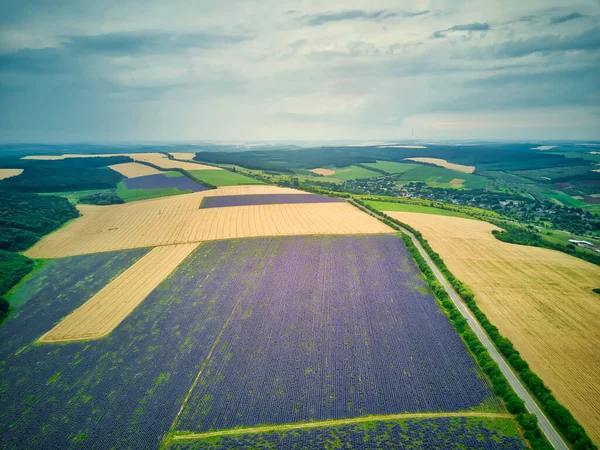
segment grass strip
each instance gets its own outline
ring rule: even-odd
[[[275,432],[283,432],[292,430],[340,426],[370,422],[375,422],[399,420],[404,419],[418,419],[441,418],[449,417],[454,418],[468,417],[514,419],[514,415],[503,413],[454,412],[440,412],[438,413],[405,413],[381,415],[372,415],[342,419],[335,419],[307,422],[301,422],[278,425],[263,425],[255,427],[244,427],[197,433],[175,433],[172,437],[173,440],[187,440],[211,438],[225,436],[266,433]]]

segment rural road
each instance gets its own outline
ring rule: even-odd
[[[541,410],[524,386],[493,344],[483,329],[430,258],[414,235],[408,230],[403,227],[398,226],[401,230],[409,236],[435,275],[438,280],[443,286],[454,303],[491,356],[498,365],[500,369],[515,392],[524,401],[528,411],[536,415],[540,428],[554,448],[558,450],[568,450],[568,447],[562,438]],[[383,218],[377,214],[364,208],[360,205],[351,200],[350,203],[374,217]]]

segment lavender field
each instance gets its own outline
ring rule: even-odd
[[[200,208],[212,208],[236,206],[258,205],[277,204],[290,204],[313,203],[342,202],[343,200],[312,194],[256,194],[252,195],[238,195],[211,197],[204,198]]]
[[[434,411],[465,411],[482,405],[494,409],[501,408],[490,387],[447,318],[431,295],[400,239],[394,235],[351,237],[292,237],[254,240],[264,252],[261,264],[253,270],[213,353],[197,382],[176,426],[176,430],[197,432],[235,427],[352,417],[360,415]]]
[[[73,257],[51,261],[10,295],[10,300],[22,307],[0,327],[0,448],[158,448],[168,432],[195,431],[252,425],[414,411],[461,411],[483,406],[488,412],[502,408],[454,330],[426,289],[400,240],[395,236],[281,237],[215,241],[202,244],[130,315],[108,337],[94,341],[36,345],[36,339],[146,253],[145,249]]]
[[[176,172],[169,175],[163,174],[158,174],[124,179],[123,183],[127,189],[160,189],[175,188],[182,191],[186,191],[197,192],[207,190],[207,188],[195,182],[187,177]]]
[[[144,254],[146,250],[97,254],[56,260],[22,286],[18,297],[28,297],[23,313],[7,320],[0,328],[0,448],[53,449],[80,448],[118,448],[151,449],[159,447],[215,339],[233,308],[236,299],[244,291],[247,280],[238,278],[238,273],[251,273],[260,261],[260,254],[255,254],[241,241],[209,242],[200,247],[128,317],[108,337],[95,341],[39,345],[34,341],[61,318],[88,299],[111,279]],[[51,305],[60,298],[60,310],[54,311]]]

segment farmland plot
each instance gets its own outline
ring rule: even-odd
[[[127,189],[151,189],[174,188],[183,191],[199,192],[207,189],[207,188],[193,181],[187,177],[177,172],[173,172],[166,174],[162,173],[126,179],[122,182]]]
[[[23,169],[0,169],[0,180],[20,175],[23,171]]]
[[[237,358],[244,346],[241,334],[273,331],[271,342],[262,339],[251,350],[252,358],[241,356],[237,370],[227,374],[227,390],[220,392],[210,417],[224,401],[232,408],[225,422],[249,421],[248,407],[236,403],[251,387],[258,395],[256,380],[243,387],[234,383],[245,375],[265,373],[265,393],[255,400],[259,421],[274,415],[259,407],[272,403],[277,421],[303,413],[302,421],[318,415],[360,415],[371,410],[500,410],[500,405],[448,321],[428,294],[400,240],[393,236],[261,238],[204,242],[109,335],[99,340],[51,345],[30,345],[49,328],[96,293],[146,253],[147,249],[73,257],[52,261],[13,292],[10,301],[27,305],[0,328],[0,435],[8,448],[158,448],[184,405],[183,420],[198,419],[189,414],[191,402],[213,401],[208,398],[191,398],[192,388],[212,389],[220,383],[218,372],[228,365],[229,352]],[[349,427],[347,432],[298,431],[285,437],[282,443],[303,441],[319,443],[334,437],[356,439],[362,435],[371,442],[430,438],[447,440],[448,430],[456,442],[473,442],[475,436],[491,450],[496,441],[512,445],[510,431],[497,436],[487,424],[481,431],[453,418],[450,427],[437,420],[391,429],[392,425],[377,433]],[[290,373],[300,382],[294,391],[289,378],[283,392],[274,391]],[[282,283],[276,279],[284,274],[293,284],[277,292]],[[373,278],[367,270],[380,270],[383,277]],[[307,334],[295,334],[299,320]],[[306,393],[307,381],[320,380]],[[283,361],[270,359],[283,351]],[[357,355],[346,347],[357,344]],[[315,284],[314,272],[322,274]]]
[[[213,208],[235,206],[257,205],[280,204],[320,203],[328,203],[343,202],[343,200],[312,194],[259,194],[255,195],[225,196],[206,197],[201,204],[201,208]]]
[[[233,208],[221,208],[199,209],[203,197],[239,191],[254,192],[269,192],[264,188],[233,188],[212,190],[154,200],[119,205],[101,206],[77,205],[82,216],[54,233],[44,238],[25,253],[32,257],[60,257],[123,249],[196,242],[218,239],[280,235],[392,233],[391,229],[372,217],[345,203],[326,203],[243,206]]]
[[[23,157],[22,159],[45,160],[58,160],[70,158],[97,157],[122,156],[127,156],[137,161],[141,161],[149,163],[165,169],[169,169],[178,168],[186,170],[223,170],[217,167],[209,166],[204,164],[173,160],[169,159],[165,154],[151,152],[149,153],[126,153],[104,154],[74,154],[52,155],[31,155]]]
[[[475,166],[468,166],[449,162],[443,159],[436,158],[418,157],[411,157],[405,159],[409,160],[431,164],[453,170],[470,174],[475,171]]]
[[[248,272],[236,275],[245,288],[190,393],[175,428],[176,432],[197,432],[235,427],[352,417],[363,415],[429,411],[462,411],[480,407],[501,411],[499,402],[458,335],[429,292],[401,241],[397,236],[259,238],[245,241],[246,251],[254,253],[265,247],[260,264]]]
[[[125,163],[112,165],[108,166],[108,167],[129,178],[141,177],[143,176],[160,174],[164,173],[154,168],[147,165],[133,162],[135,163]]]
[[[596,442],[600,442],[600,360],[597,355],[600,344],[600,301],[592,289],[598,287],[600,267],[557,251],[505,243],[495,239],[490,233],[496,226],[480,221],[405,212],[387,212],[387,214],[408,224],[421,231],[432,247],[444,260],[451,271],[475,291],[478,305],[503,335],[509,338],[524,358],[552,391],[558,400],[568,408]]]
[[[438,419],[410,419],[337,426],[305,429],[296,429],[288,431],[237,435],[203,439],[174,441],[171,450],[206,450],[234,448],[333,449],[337,448],[368,449],[400,448],[462,449],[505,450],[527,449],[512,420],[507,419],[459,418],[440,418]]]
[[[52,345],[31,345],[39,336],[92,295],[117,274],[117,262],[142,256],[147,250],[74,257],[52,261],[38,276],[26,281],[14,295],[27,298],[27,306],[19,315],[9,318],[0,329],[0,381],[0,434],[3,446],[29,449],[66,448],[132,448],[147,449],[158,448],[211,346],[232,310],[236,298],[243,294],[246,280],[238,274],[250,274],[262,258],[261,246],[253,246],[251,251],[240,242],[221,241],[202,244],[130,315],[108,336],[100,340]]]
[[[157,247],[153,249],[118,277],[40,338],[38,342],[60,342],[95,339],[105,336],[117,327],[160,283],[167,276],[193,251],[197,244],[182,244],[162,247]]]

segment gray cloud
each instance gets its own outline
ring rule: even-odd
[[[488,23],[473,22],[475,23],[460,25],[456,25],[447,29],[434,32],[430,37],[432,39],[442,38],[446,37],[446,32],[463,31],[471,32],[476,31],[487,31],[491,29]]]
[[[415,17],[425,15],[429,13],[431,11],[427,10],[421,10],[423,11],[411,12],[406,12],[402,14],[403,16],[408,17]]]
[[[66,40],[63,44],[64,47],[78,52],[93,53],[112,55],[130,55],[160,53],[170,53],[185,50],[191,48],[207,48],[238,43],[251,38],[247,36],[225,35],[202,33],[170,33],[149,31],[147,32],[113,33],[100,35],[67,35],[62,37]]]
[[[45,73],[53,73],[65,71],[71,69],[79,64],[81,59],[91,55],[118,56],[135,56],[165,54],[170,55],[189,49],[206,49],[234,44],[250,39],[248,36],[224,35],[200,33],[132,32],[130,33],[114,33],[99,35],[64,35],[59,37],[63,40],[59,46],[39,49],[23,49],[12,52],[0,53],[0,71],[11,71]]]
[[[330,11],[323,13],[303,16],[301,19],[311,26],[319,26],[327,23],[351,20],[363,20],[380,21],[397,16],[397,13],[392,12],[385,10],[380,10],[372,12],[361,10],[348,10],[344,11]]]
[[[30,72],[36,73],[55,72],[64,71],[69,64],[61,50],[56,48],[46,48],[42,49],[24,49],[0,54],[0,72],[5,71]]]
[[[583,17],[583,15],[578,12],[574,12],[569,14],[560,16],[555,16],[551,17],[550,22],[552,24],[558,24],[573,20],[579,18]]]
[[[503,58],[509,58],[520,57],[536,53],[548,53],[562,51],[585,50],[596,50],[600,49],[600,27],[596,27],[579,34],[574,34],[565,36],[549,35],[536,37],[515,41],[511,41],[498,45],[494,53],[496,57]]]

